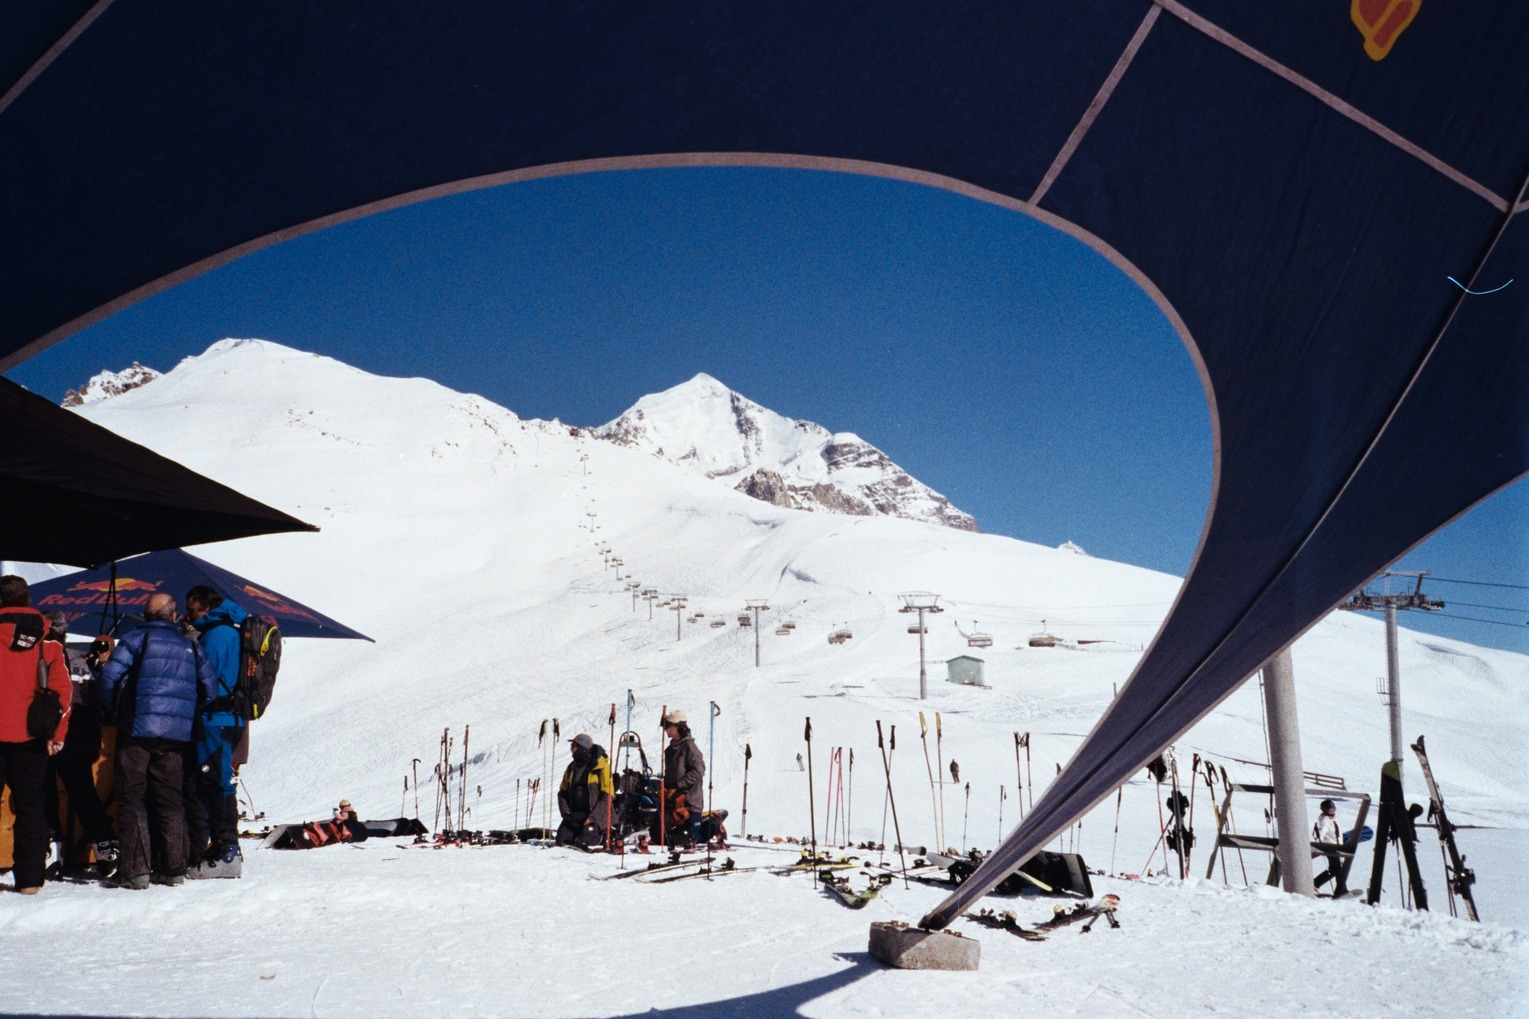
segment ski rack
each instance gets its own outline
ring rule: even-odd
[[[1272,856],[1266,883],[1276,887],[1280,881],[1280,868],[1277,853],[1278,837],[1243,835],[1227,829],[1231,819],[1231,802],[1233,794],[1237,792],[1273,796],[1275,791],[1272,785],[1240,783],[1229,783],[1218,815],[1217,834],[1205,876],[1208,881],[1212,876],[1221,849],[1233,849],[1268,852]],[[1318,785],[1305,787],[1304,791],[1307,797],[1317,798],[1357,800],[1360,804],[1358,814],[1352,828],[1355,837],[1336,852],[1342,861],[1341,887],[1346,884],[1358,841],[1370,808],[1371,796],[1367,793]],[[1311,842],[1311,855],[1315,857],[1326,853]],[[1223,875],[1226,869],[1223,859]]]

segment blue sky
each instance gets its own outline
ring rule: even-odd
[[[1151,301],[1107,261],[1080,243],[1013,211],[910,183],[805,170],[713,168],[611,172],[520,183],[398,209],[266,249],[128,309],[11,370],[9,377],[53,399],[99,370],[137,360],[163,371],[225,336],[258,337],[325,354],[378,374],[423,376],[491,399],[522,415],[585,425],[605,423],[637,400],[703,371],[774,411],[859,435],[977,518],[982,530],[1051,545],[1071,539],[1095,555],[1182,575],[1190,563],[1203,520],[1211,482],[1211,433],[1204,395],[1188,353]],[[1408,626],[1529,653],[1529,591],[1478,584],[1529,585],[1529,487],[1521,483],[1479,507],[1396,565],[1450,579],[1424,588],[1451,603],[1447,614],[1514,625],[1410,613]]]

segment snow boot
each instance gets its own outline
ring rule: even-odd
[[[114,838],[95,843],[93,847],[96,863],[96,872],[99,880],[109,880],[116,875],[119,852],[119,843]]]
[[[150,878],[148,874],[136,875],[127,875],[118,873],[109,881],[109,887],[121,889],[142,890],[147,889],[150,883]]]
[[[236,844],[214,848],[197,868],[189,871],[187,876],[193,879],[239,879],[242,875],[242,854]]]

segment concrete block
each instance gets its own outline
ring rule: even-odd
[[[955,932],[922,930],[897,921],[881,921],[870,924],[869,952],[876,959],[894,968],[957,971],[977,971],[980,958],[980,942]]]

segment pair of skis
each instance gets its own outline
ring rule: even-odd
[[[986,908],[975,914],[967,914],[967,918],[989,928],[1003,930],[1027,940],[1036,941],[1046,940],[1045,933],[1082,922],[1080,933],[1089,933],[1096,922],[1102,917],[1112,929],[1118,929],[1121,925],[1116,915],[1120,902],[1118,895],[1106,894],[1093,904],[1079,903],[1065,907],[1056,907],[1053,917],[1026,930],[1020,923],[1014,911],[997,912]]]

